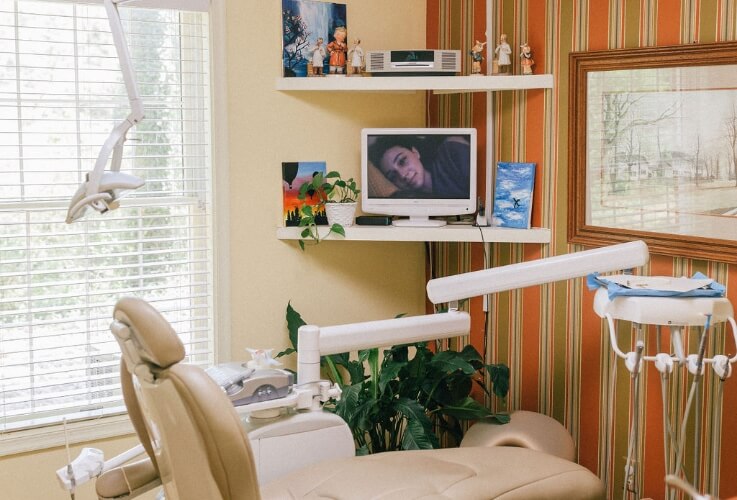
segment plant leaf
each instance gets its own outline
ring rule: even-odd
[[[467,361],[463,357],[460,353],[453,351],[442,351],[437,353],[430,362],[430,364],[442,370],[447,373],[451,373],[456,370],[462,371],[465,375],[472,375],[475,371],[474,367]]]
[[[395,379],[398,375],[402,368],[403,368],[407,365],[407,361],[397,361],[393,360],[389,361],[385,360],[380,373],[379,380],[379,389],[382,393],[385,390],[386,386],[390,381]]]
[[[345,237],[345,230],[341,224],[336,223],[331,226],[331,232],[334,232],[344,237]]]
[[[486,365],[486,369],[490,376],[493,386],[493,391],[496,396],[503,398],[508,394],[509,386],[509,374],[510,372],[508,366],[501,364],[492,364]]]
[[[288,348],[283,351],[279,352],[275,357],[275,358],[279,358],[283,356],[284,356],[297,352],[296,349],[292,348]]]
[[[291,306],[291,301],[289,301],[286,311],[286,315],[287,327],[290,341],[295,353],[298,349],[298,331],[300,327],[306,324],[299,313]]]
[[[407,419],[407,425],[402,436],[402,450],[430,450],[438,447],[437,438],[432,432],[427,432],[424,425],[420,421],[413,419]]]
[[[458,419],[464,420],[483,419],[491,417],[494,414],[487,408],[471,397],[467,397],[453,405],[448,405],[444,406],[437,411],[441,414],[452,416]]]

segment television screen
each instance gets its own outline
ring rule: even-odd
[[[362,133],[362,158],[363,210],[370,213],[379,213],[391,215],[406,215],[427,220],[429,216],[447,216],[473,213],[475,209],[476,187],[476,129],[428,128],[424,129],[364,129]]]

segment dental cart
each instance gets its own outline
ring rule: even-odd
[[[734,319],[732,304],[725,297],[691,296],[649,296],[621,295],[612,297],[607,288],[601,287],[595,292],[594,311],[607,321],[610,344],[615,355],[623,360],[632,380],[630,395],[630,426],[625,471],[625,486],[622,498],[641,498],[641,486],[637,468],[640,461],[636,456],[639,448],[640,372],[644,362],[652,362],[661,376],[663,403],[664,448],[666,474],[681,474],[686,428],[691,408],[695,405],[694,430],[697,437],[701,434],[699,385],[708,365],[722,382],[732,374],[732,365],[737,359],[737,354],[731,358],[724,354],[716,354],[711,357],[706,356],[706,341],[713,342],[709,335],[712,325],[729,322],[734,341],[737,346],[737,326]],[[686,368],[692,376],[688,399],[683,410],[674,416],[674,425],[669,422],[666,380],[675,370]],[[718,464],[718,454],[714,452],[710,458],[712,474],[710,478],[700,478],[697,459],[690,480],[715,494],[718,490],[718,475],[715,468]],[[617,320],[632,322],[634,329],[633,350],[628,352],[620,348],[617,330]],[[689,353],[683,337],[687,327],[698,334],[699,341],[697,352]],[[651,330],[648,325],[655,326],[656,355],[645,353],[646,336]],[[609,429],[613,429],[614,391],[611,386],[607,413]],[[662,327],[668,327],[670,344],[666,353],[662,345]],[[616,361],[612,366],[612,385],[616,380]],[[697,457],[700,443],[698,438],[695,444]],[[668,498],[674,498],[675,492],[671,491]]]

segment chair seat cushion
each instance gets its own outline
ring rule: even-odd
[[[605,498],[604,485],[595,475],[583,467],[564,459],[529,449],[510,447],[468,447],[434,450],[400,451],[319,463],[286,476],[264,486],[261,490],[263,499],[349,499],[353,500],[461,499],[477,500],[497,499],[511,500],[526,499],[554,499],[577,500]]]

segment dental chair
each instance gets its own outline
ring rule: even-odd
[[[535,450],[511,446],[466,446],[461,448],[392,452],[317,463],[263,485],[259,486],[248,437],[232,404],[216,383],[201,368],[183,363],[184,348],[171,326],[152,306],[140,299],[123,298],[116,305],[112,330],[121,348],[127,373],[131,374],[145,429],[137,429],[143,442],[150,438],[151,466],[158,471],[168,500],[189,499],[349,498],[353,499],[392,498],[559,499],[604,499],[605,492],[602,482],[590,471],[568,460]]]

